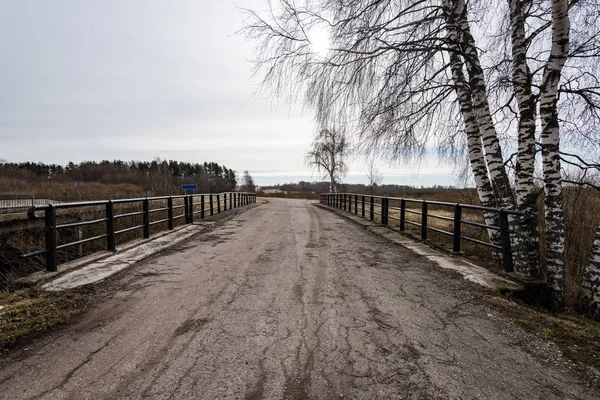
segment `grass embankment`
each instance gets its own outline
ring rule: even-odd
[[[58,326],[66,324],[76,316],[87,310],[91,297],[90,289],[81,289],[58,292],[44,292],[34,289],[23,289],[8,294],[0,295],[0,339],[0,354],[16,346],[26,344],[29,340]]]
[[[498,311],[512,320],[526,331],[543,339],[551,341],[559,347],[566,359],[573,362],[579,367],[592,367],[594,372],[596,384],[600,384],[600,336],[600,323],[569,313],[551,314],[524,304],[522,302],[493,295],[493,296],[480,296],[477,301],[489,307]]]

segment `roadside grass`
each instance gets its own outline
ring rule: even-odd
[[[15,291],[9,294],[0,295],[0,343],[0,353],[4,353],[11,348],[23,344],[37,336],[69,322],[76,316],[87,310],[91,297],[90,289],[80,289],[57,292],[45,292],[32,288]]]
[[[594,380],[598,381],[600,377],[600,323],[571,313],[551,314],[523,303],[515,299],[509,299],[495,295],[483,295],[476,297],[476,301],[493,309],[508,317],[526,331],[536,336],[554,343],[559,347],[565,357],[579,366],[591,367],[594,371]]]

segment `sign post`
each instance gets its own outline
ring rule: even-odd
[[[192,195],[197,189],[197,184],[182,184],[181,188],[184,192],[191,191],[192,191]]]

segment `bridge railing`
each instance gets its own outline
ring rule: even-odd
[[[153,231],[173,230],[177,221],[182,219],[184,224],[192,224],[197,215],[201,219],[232,209],[245,206],[256,202],[256,194],[243,192],[217,193],[121,199],[70,203],[50,204],[31,207],[28,212],[31,219],[43,218],[44,222],[45,244],[44,248],[21,255],[21,258],[44,257],[46,271],[53,272],[57,270],[58,251],[92,242],[105,241],[106,250],[116,252],[117,236],[134,231],[142,231],[143,238],[149,238]],[[94,231],[99,234],[71,241],[58,242],[60,231],[75,228],[79,229],[91,226],[101,227]],[[73,210],[84,220],[75,222],[57,223],[60,210]],[[118,205],[130,206],[120,212],[116,209]],[[125,221],[119,229],[115,229],[118,221]],[[44,216],[37,216],[38,211]],[[92,216],[91,220],[85,216]]]
[[[25,210],[32,206],[34,206],[37,204],[45,204],[53,201],[46,198],[36,198],[34,194],[8,193],[0,193],[0,212],[10,212],[20,210]]]
[[[523,213],[518,211],[486,207],[475,205],[417,199],[377,196],[349,193],[325,193],[320,196],[320,204],[348,211],[384,225],[396,227],[401,231],[406,231],[408,226],[413,226],[420,230],[420,240],[428,241],[428,232],[434,232],[452,238],[452,252],[460,253],[463,241],[490,248],[502,254],[502,264],[506,272],[513,272],[513,252],[511,248],[511,231],[509,225],[509,219],[513,216],[523,217]],[[479,228],[493,233],[499,239],[493,242],[469,235],[463,226]],[[481,222],[464,218],[464,213],[469,211],[481,213],[486,216]],[[431,225],[430,218],[443,221],[451,226],[451,230],[445,230]],[[498,224],[491,224],[487,221],[494,221]],[[408,215],[417,216],[409,219]]]

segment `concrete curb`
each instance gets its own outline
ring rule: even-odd
[[[105,251],[94,253],[59,265],[56,272],[39,271],[25,277],[20,278],[15,281],[16,286],[36,286],[41,285],[42,290],[62,290],[81,286],[100,281],[144,259],[162,251],[208,229],[219,221],[227,219],[260,205],[261,204],[252,204],[243,207],[230,210],[196,221],[192,224],[179,227],[172,231],[164,231],[154,234],[148,239],[139,239],[128,242],[118,247],[116,253]]]
[[[520,283],[499,275],[483,267],[476,265],[460,256],[450,254],[432,247],[425,243],[420,242],[411,237],[391,228],[387,226],[376,223],[357,215],[323,205],[319,203],[314,203],[315,206],[343,217],[373,233],[420,255],[435,263],[442,268],[456,271],[463,275],[464,278],[488,288],[503,291],[518,291],[524,288]]]

